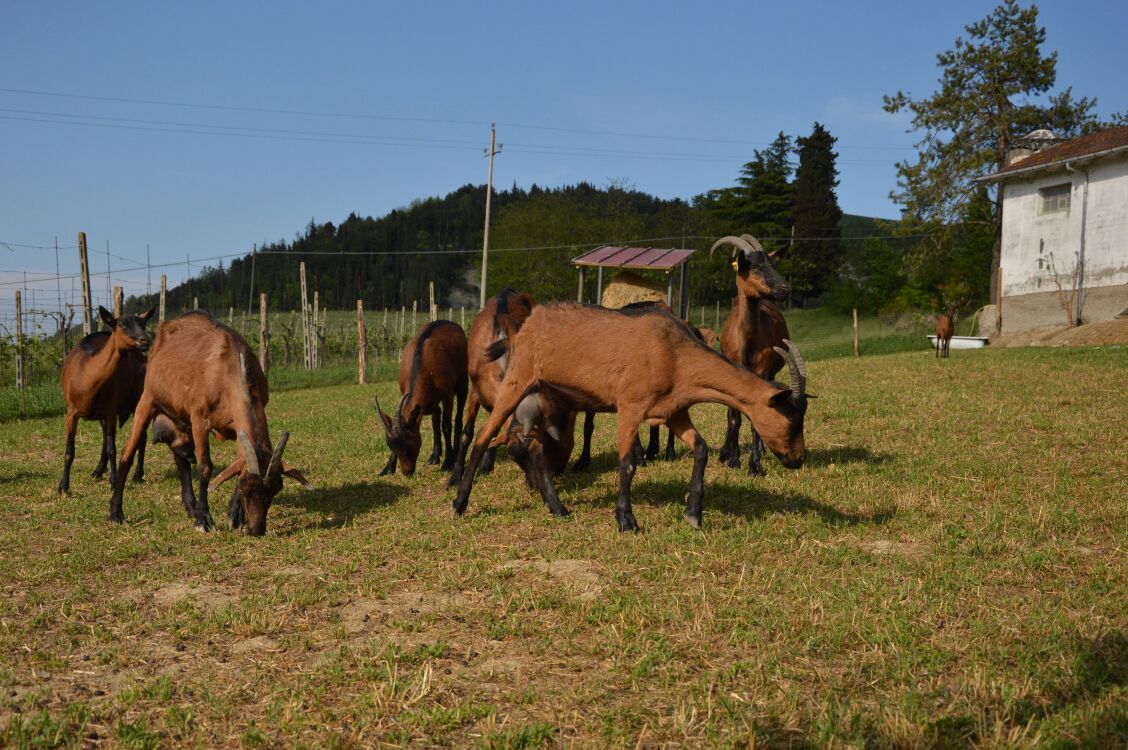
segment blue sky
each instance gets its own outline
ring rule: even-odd
[[[77,271],[76,232],[88,233],[96,301],[105,302],[106,242],[114,284],[144,292],[147,273],[129,270],[150,255],[175,284],[186,276],[187,261],[249,251],[253,243],[292,238],[311,219],[337,222],[352,212],[376,217],[421,197],[444,194],[466,183],[485,183],[489,123],[496,120],[503,151],[495,163],[495,186],[617,181],[660,196],[684,198],[733,183],[742,165],[779,132],[805,136],[819,120],[839,139],[840,203],[846,212],[891,217],[896,160],[913,157],[908,121],[882,112],[882,95],[904,90],[923,98],[936,88],[936,54],[951,47],[966,25],[987,15],[996,3],[955,1],[946,3],[759,3],[755,2],[383,3],[6,3],[0,9],[4,40],[0,78],[0,243],[0,321],[11,316],[13,284],[27,272],[40,309],[57,305],[54,242],[58,236],[63,274]],[[1128,109],[1122,75],[1128,64],[1123,32],[1128,26],[1128,2],[1041,3],[1048,51],[1059,51],[1058,83],[1098,99],[1101,115]],[[64,302],[73,282],[62,280]]]

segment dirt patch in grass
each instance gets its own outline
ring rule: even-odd
[[[185,600],[192,600],[206,609],[219,611],[238,604],[239,598],[235,595],[217,586],[205,583],[171,583],[163,586],[152,594],[157,604],[163,606],[171,606]]]
[[[1073,328],[1057,326],[1034,329],[994,338],[990,342],[991,347],[1055,346],[1124,345],[1128,345],[1128,318],[1091,323]]]
[[[887,555],[898,556],[913,559],[921,559],[925,557],[928,551],[928,546],[922,542],[909,540],[885,540],[862,541],[857,544],[860,548],[871,554],[880,556]]]
[[[581,600],[588,601],[597,598],[603,588],[600,575],[591,561],[579,559],[564,559],[551,561],[522,559],[509,561],[499,566],[499,570],[513,570],[530,579],[550,579],[554,582],[562,583],[576,594]]]

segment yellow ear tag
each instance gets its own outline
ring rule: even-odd
[[[739,263],[737,260],[733,260],[731,264],[733,268],[734,271],[739,271]]]

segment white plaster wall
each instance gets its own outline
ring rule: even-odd
[[[1060,169],[1049,173],[1039,173],[1029,178],[1012,179],[1006,183],[1004,196],[1001,263],[1004,297],[1053,291],[1057,289],[1048,266],[1048,253],[1053,252],[1054,262],[1062,284],[1068,289],[1070,285],[1069,276],[1074,269],[1081,238],[1081,221],[1084,196],[1084,176]],[[1085,288],[1128,284],[1128,158],[1116,158],[1085,165],[1090,175],[1085,237]],[[1071,205],[1069,211],[1040,215],[1039,189],[1065,183],[1072,183]]]

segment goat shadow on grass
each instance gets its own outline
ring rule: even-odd
[[[808,449],[806,462],[809,466],[822,468],[834,464],[842,465],[854,463],[861,463],[875,465],[885,464],[893,461],[894,457],[886,453],[876,453],[864,446],[841,446],[841,447]]]
[[[292,491],[281,494],[274,500],[274,506],[291,506],[303,511],[308,515],[319,515],[319,520],[299,521],[297,526],[283,533],[285,535],[312,528],[340,528],[351,525],[356,517],[380,507],[396,503],[409,493],[409,488],[388,483],[360,482],[310,490]]]
[[[771,514],[793,514],[816,515],[827,525],[833,527],[866,525],[879,526],[891,520],[896,512],[894,508],[884,508],[871,513],[855,513],[845,512],[801,494],[775,492],[764,488],[710,485],[706,483],[703,506],[706,517],[711,512],[718,512],[741,517],[747,520],[757,520]],[[632,493],[635,504],[648,504],[654,506],[673,504],[683,506],[687,485],[675,482],[636,481]]]
[[[10,474],[4,474],[0,475],[0,485],[11,484],[28,480],[38,480],[47,479],[50,475],[46,472],[21,470]]]

